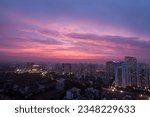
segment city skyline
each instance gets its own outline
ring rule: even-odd
[[[81,63],[77,64],[65,63],[34,63],[30,62],[18,63],[14,63],[10,64],[6,63],[0,64],[0,85],[1,83],[0,92],[0,99],[9,99],[13,100],[18,99],[23,99],[38,100],[40,99],[45,100],[50,99],[72,100],[76,99],[77,100],[104,100],[102,99],[109,100],[150,100],[150,65],[143,63],[139,63],[136,57],[125,56],[123,61],[106,61],[105,65],[99,64]]]
[[[55,0],[45,0],[39,1],[35,0],[29,1],[30,0],[24,1],[15,0],[13,1],[5,0],[0,0],[0,5],[0,61],[40,61],[73,62],[89,62],[96,63],[101,62],[103,63],[109,60],[123,60],[124,55],[137,57],[138,61],[143,62],[150,63],[150,57],[149,53],[150,47],[150,43],[149,39],[150,35],[150,23],[149,25],[150,16],[148,11],[150,10],[150,1],[146,0],[145,1],[137,0],[130,1],[128,0],[124,1],[116,0],[117,1],[109,0],[93,0],[95,1],[88,0],[84,1],[78,0],[61,0],[63,1]]]

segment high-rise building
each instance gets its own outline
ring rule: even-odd
[[[107,77],[112,79],[115,78],[115,69],[116,67],[121,65],[123,63],[120,61],[109,61],[107,62],[106,63],[106,67]]]
[[[127,73],[126,75],[127,71],[127,64],[124,62],[122,65],[122,87],[124,87],[124,88],[128,85],[127,82]]]
[[[149,77],[148,82],[148,86],[150,89],[150,67],[149,65],[148,72]]]
[[[149,66],[147,64],[143,63],[138,63],[137,68],[137,73],[138,71],[137,78],[137,85],[138,87],[147,88],[150,86],[149,84],[150,82],[149,83],[150,79],[150,73]]]
[[[125,62],[127,66],[126,73],[127,77],[126,75],[127,79],[127,85],[130,86],[137,86],[137,59],[135,57],[131,57],[127,56],[125,58]]]
[[[120,63],[120,65],[116,66],[115,69],[115,86],[120,87],[124,87],[124,89],[127,85],[127,81],[126,70],[127,66],[126,63],[122,63],[124,62]]]
[[[114,78],[115,73],[114,75],[115,72],[115,69],[114,62],[112,61],[107,61],[106,63],[106,67],[107,77],[110,78]]]
[[[122,66],[119,66],[115,68],[115,86],[118,86],[116,87],[121,86],[122,86]]]
[[[136,87],[140,87],[144,89],[145,87],[145,89],[150,88],[150,66],[144,63],[137,63],[137,59],[134,57],[125,57],[125,62],[124,62],[117,66],[115,66],[115,86],[119,87],[123,87],[126,88],[128,86]]]

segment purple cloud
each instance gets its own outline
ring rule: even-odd
[[[105,42],[109,42],[117,44],[122,44],[120,45],[126,44],[124,45],[128,44],[129,45],[138,47],[143,48],[150,48],[150,41],[147,41],[141,40],[137,37],[129,37],[117,36],[113,36],[109,35],[101,36],[94,34],[87,34],[73,33],[69,33],[71,34],[67,34],[66,36],[76,39],[82,39],[86,41],[87,40],[95,41],[99,42],[103,41]]]

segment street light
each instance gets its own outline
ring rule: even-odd
[[[142,93],[140,96],[141,97],[143,97]]]
[[[113,92],[116,90],[112,89],[112,93]]]
[[[121,93],[123,93],[122,89],[120,92]]]

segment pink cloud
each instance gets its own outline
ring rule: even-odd
[[[138,38],[129,35],[134,35],[125,30],[120,30],[121,28],[117,26],[115,28],[114,26],[106,27],[104,23],[99,23],[99,25],[95,22],[90,21],[85,19],[82,19],[75,21],[68,20],[68,22],[50,20],[47,22],[23,15],[13,11],[7,10],[3,14],[11,19],[10,23],[12,19],[16,22],[12,23],[0,24],[0,34],[4,34],[0,38],[1,42],[0,47],[0,53],[6,53],[12,56],[27,56],[40,58],[47,59],[51,58],[62,59],[77,59],[83,60],[100,59],[100,60],[113,57],[114,58],[120,58],[125,55],[130,55],[141,56],[143,50],[148,50],[150,46],[150,42],[146,41],[143,41]],[[8,38],[8,34],[12,38]],[[118,34],[120,36],[114,36]],[[130,37],[126,37],[127,34]]]

